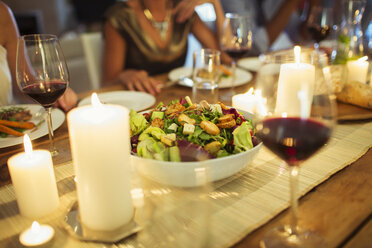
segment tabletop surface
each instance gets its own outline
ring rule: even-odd
[[[372,149],[369,149],[363,156],[333,175],[327,180],[317,186],[299,200],[299,224],[314,230],[324,237],[329,247],[371,247],[372,241],[372,197],[370,197],[372,190]],[[275,227],[289,222],[290,212],[287,208],[268,222],[246,236],[231,247],[259,247],[259,241],[267,231]],[[339,104],[340,125],[346,124],[350,125],[371,122],[371,111],[344,104]],[[71,157],[67,123],[65,122],[55,133],[55,143],[59,150],[59,155],[53,159],[54,165],[58,166],[71,161]],[[0,149],[0,187],[11,183],[6,163],[10,156],[23,150],[23,145],[19,145]],[[163,89],[161,93],[156,96],[156,102],[168,103],[173,100],[187,95],[191,96],[191,88],[175,85]],[[48,138],[45,136],[33,142],[35,149],[39,148],[48,149]],[[253,85],[249,83],[235,88],[236,93],[246,92]],[[120,85],[101,88],[99,92],[118,90],[123,90]],[[159,80],[167,81],[167,75],[160,75]],[[79,95],[80,99],[88,95],[92,92],[86,92]],[[220,90],[221,95],[226,94],[229,89]],[[228,106],[232,101],[224,101]]]

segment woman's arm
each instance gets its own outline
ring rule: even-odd
[[[270,46],[277,38],[284,29],[288,22],[293,11],[295,11],[298,4],[299,0],[286,0],[281,6],[274,16],[265,26],[266,31],[268,35],[269,42]]]
[[[12,86],[14,97],[18,99],[26,99],[19,89],[17,85],[16,78],[16,55],[17,45],[19,34],[16,22],[12,12],[10,8],[2,2],[0,0],[0,25],[1,29],[0,38],[0,44],[2,44],[7,51],[7,60],[8,64],[11,74],[12,82]]]
[[[215,35],[197,15],[191,30],[194,35],[197,39],[202,45],[202,46],[207,48],[220,50],[219,39],[218,40],[216,33]],[[224,64],[231,64],[232,60],[226,53],[222,52],[221,53],[221,62]]]
[[[151,77],[149,77],[147,71],[141,70],[125,69],[126,49],[126,42],[123,38],[118,32],[112,25],[108,20],[105,24],[104,34],[105,38],[105,49],[104,56],[103,77],[103,81],[104,85],[114,84],[118,83],[123,85],[126,88],[133,91],[137,90],[150,93],[154,95],[160,91],[158,85],[160,82]]]

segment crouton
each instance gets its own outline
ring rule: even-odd
[[[203,120],[200,124],[200,126],[203,130],[209,134],[214,135],[218,135],[220,133],[220,129],[213,123],[212,122]]]

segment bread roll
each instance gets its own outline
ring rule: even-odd
[[[338,100],[347,103],[351,104],[370,109],[372,109],[372,88],[371,86],[364,83],[356,82],[347,82],[343,87],[342,91],[336,94]]]

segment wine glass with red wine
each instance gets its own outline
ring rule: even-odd
[[[222,31],[220,44],[222,50],[226,53],[233,59],[232,64],[231,92],[232,96],[234,93],[234,85],[236,78],[236,61],[246,56],[252,47],[252,31],[250,19],[248,16],[241,15],[233,13],[226,13]]]
[[[312,7],[308,18],[307,25],[308,31],[315,42],[313,46],[317,49],[319,48],[319,44],[320,42],[328,37],[331,31],[333,23],[333,9],[329,8],[325,8],[320,6],[316,6]]]
[[[266,147],[280,158],[285,161],[289,169],[289,177],[290,199],[292,214],[290,223],[276,228],[267,233],[263,240],[261,245],[266,248],[277,247],[324,247],[324,242],[320,235],[313,231],[298,226],[298,202],[297,197],[299,172],[301,163],[309,158],[326,145],[330,138],[336,119],[335,98],[331,90],[329,70],[327,66],[327,56],[319,50],[307,48],[295,56],[293,50],[288,50],[267,54],[260,57],[262,64],[258,72],[255,91],[260,92],[254,112],[256,120],[256,133]]]
[[[57,37],[49,34],[34,34],[21,36],[18,41],[16,64],[16,75],[18,86],[23,93],[44,107],[47,113],[46,117],[48,126],[50,145],[50,151],[53,157],[59,153],[58,152],[54,144],[54,136],[51,115],[53,105],[64,93],[68,86],[69,78],[69,74],[65,59]]]

